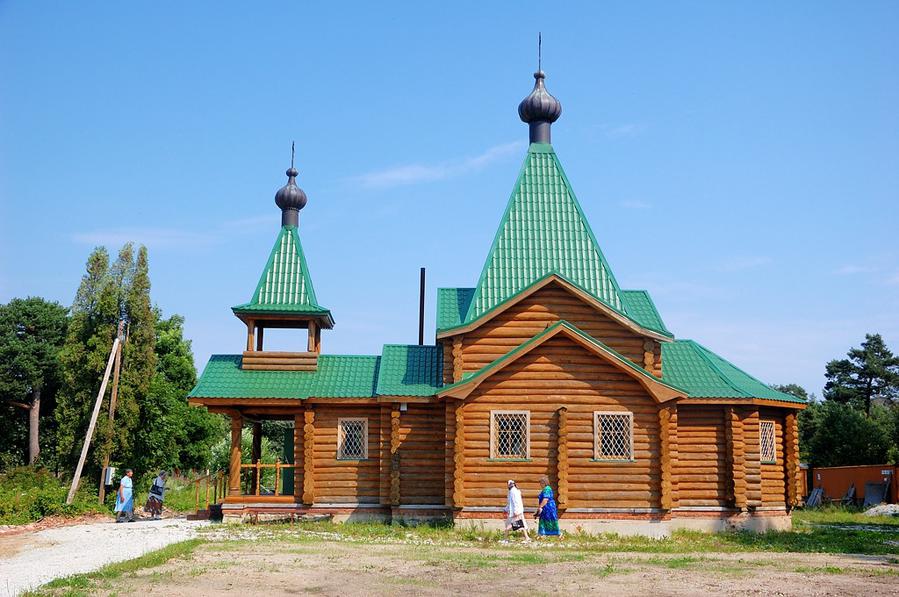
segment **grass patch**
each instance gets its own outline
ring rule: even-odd
[[[794,569],[794,572],[804,574],[842,574],[846,573],[846,570],[840,567],[834,566],[820,566],[818,567],[802,566]]]
[[[97,583],[107,584],[111,581],[118,580],[124,575],[133,573],[140,570],[157,567],[175,558],[184,558],[190,556],[196,548],[205,541],[199,539],[192,539],[172,544],[158,550],[150,552],[134,559],[107,565],[97,571],[74,575],[54,580],[25,595],[30,596],[65,594],[79,594],[79,590],[89,590]]]
[[[875,525],[895,528],[899,531],[899,516],[866,516],[860,508],[854,507],[832,505],[820,508],[797,510],[793,512],[793,520],[795,526],[822,525]]]
[[[99,505],[90,483],[83,483],[82,489],[77,492],[73,504],[65,504],[69,487],[46,470],[29,467],[18,467],[0,475],[0,524],[7,525],[26,524],[50,515],[71,516],[93,512],[110,512],[107,507]]]
[[[553,552],[557,554],[573,551],[590,553],[630,552],[669,554],[689,554],[719,552],[733,553],[742,552],[847,553],[877,555],[894,555],[899,537],[899,527],[855,524],[846,526],[809,524],[801,520],[793,531],[772,531],[765,533],[742,531],[711,533],[679,531],[666,538],[652,538],[639,536],[595,535],[584,533],[567,533],[562,540],[553,544]],[[233,538],[240,540],[251,534],[255,543],[263,544],[267,541],[309,543],[325,540],[346,541],[359,543],[486,547],[509,551],[521,550],[522,543],[501,544],[503,533],[467,527],[459,529],[425,525],[413,527],[375,523],[348,523],[340,524],[318,522],[274,525],[245,526],[234,530]]]
[[[609,576],[613,574],[617,571],[615,567],[612,563],[609,563],[604,566],[591,570],[592,574],[600,578],[604,578]]]

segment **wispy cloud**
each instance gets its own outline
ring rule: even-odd
[[[737,272],[760,267],[771,263],[771,258],[766,256],[747,256],[745,257],[738,257],[732,258],[718,265],[717,270],[721,272]]]
[[[611,139],[615,139],[639,136],[646,132],[648,125],[641,123],[619,123],[617,124],[603,124],[599,126],[600,130],[604,136]]]
[[[836,275],[852,275],[866,273],[871,273],[877,271],[877,268],[873,266],[866,266],[854,264],[848,264],[836,269],[833,273]]]
[[[123,227],[113,229],[99,230],[74,234],[72,238],[76,243],[95,245],[119,245],[131,242],[154,247],[197,245],[209,243],[212,237],[206,234],[171,228],[147,228]]]
[[[639,200],[624,200],[619,202],[619,206],[626,209],[630,209],[641,210],[649,209],[653,206],[650,203]]]
[[[402,165],[380,170],[374,171],[355,177],[354,181],[367,188],[386,188],[431,182],[452,178],[483,169],[489,165],[521,151],[525,147],[521,141],[493,146],[479,155],[432,164],[414,164]]]
[[[76,233],[70,236],[75,243],[87,245],[122,245],[128,242],[133,242],[152,248],[161,248],[203,246],[214,244],[237,234],[252,232],[264,225],[270,226],[277,221],[273,214],[261,214],[222,222],[211,228],[200,232],[186,228],[160,227],[116,227]]]

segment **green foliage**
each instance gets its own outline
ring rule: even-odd
[[[87,426],[90,413],[108,357],[121,313],[120,301],[121,291],[113,282],[109,270],[109,257],[104,247],[93,250],[87,261],[87,271],[83,277],[72,306],[67,336],[60,356],[62,379],[62,388],[59,393],[54,414],[58,425],[57,450],[61,464],[67,469],[74,468]],[[94,458],[92,462],[97,465],[101,460]],[[97,470],[94,466],[87,469],[91,471]]]
[[[840,466],[847,465],[880,464],[887,462],[891,446],[894,446],[894,415],[884,407],[874,406],[869,417],[851,405],[828,400],[821,403],[811,403],[800,417],[800,444],[802,453],[809,464],[813,466]]]
[[[65,337],[67,324],[67,310],[59,304],[36,297],[29,297],[25,299],[12,299],[7,305],[0,305],[0,413],[0,436],[7,438],[0,448],[0,463],[20,463],[25,461],[24,455],[28,447],[26,430],[30,412],[26,407],[34,408],[37,403],[38,413],[52,412],[58,385],[59,353]],[[44,461],[53,462],[52,451]],[[35,422],[40,426],[44,422],[39,419]]]
[[[847,404],[863,409],[866,414],[870,414],[872,402],[878,400],[891,405],[899,396],[899,358],[890,351],[879,334],[866,334],[865,339],[860,348],[853,348],[849,350],[847,359],[833,360],[826,365],[826,374],[827,381],[824,391],[825,399]]]
[[[222,417],[187,406],[186,396],[197,380],[190,343],[183,336],[184,319],[177,315],[164,319],[159,309],[152,309],[147,249],[141,246],[136,254],[131,244],[126,243],[111,266],[105,249],[99,247],[91,254],[72,309],[71,323],[61,358],[65,388],[55,413],[59,426],[58,450],[66,469],[73,467],[78,455],[118,322],[123,321],[126,327],[114,426],[111,430],[102,415],[96,429],[87,474],[94,478],[105,456],[110,454],[111,464],[135,469],[137,476],[154,475],[160,469],[203,469],[212,461],[212,446],[224,432]],[[109,391],[100,412],[108,412]]]
[[[96,497],[88,490],[79,491],[72,505],[65,505],[68,488],[49,472],[45,469],[36,469],[29,467],[13,468],[0,476],[0,524],[22,524],[38,520],[49,515],[72,516],[87,512],[106,511],[97,504]]]
[[[771,386],[774,389],[794,396],[808,402],[810,397],[807,391],[800,385],[793,383],[779,385],[775,384]],[[810,398],[814,399],[813,394]]]

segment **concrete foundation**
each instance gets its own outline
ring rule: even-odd
[[[749,512],[723,509],[686,509],[667,512],[649,509],[645,511],[598,511],[565,513],[560,519],[560,527],[564,533],[612,534],[663,538],[678,530],[709,532],[740,530],[759,532],[791,530],[792,518],[784,508]],[[330,520],[337,523],[354,522],[372,522],[408,524],[450,523],[454,526],[488,531],[503,530],[505,519],[502,510],[497,508],[454,511],[448,508],[428,505],[395,507],[375,505],[319,505],[311,506],[285,504],[281,505],[244,503],[222,505],[223,520],[228,523],[283,522],[315,520]],[[527,514],[529,528],[536,528],[536,522]]]

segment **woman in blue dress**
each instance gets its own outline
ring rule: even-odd
[[[552,490],[550,486],[548,477],[544,475],[540,480],[540,484],[544,487],[538,497],[538,508],[535,516],[538,518],[538,536],[559,536],[560,534],[557,509]]]
[[[127,469],[124,477],[122,477],[119,489],[116,496],[115,510],[117,523],[125,521],[130,522],[134,522],[134,511],[133,484],[132,480],[133,472],[131,469]]]

